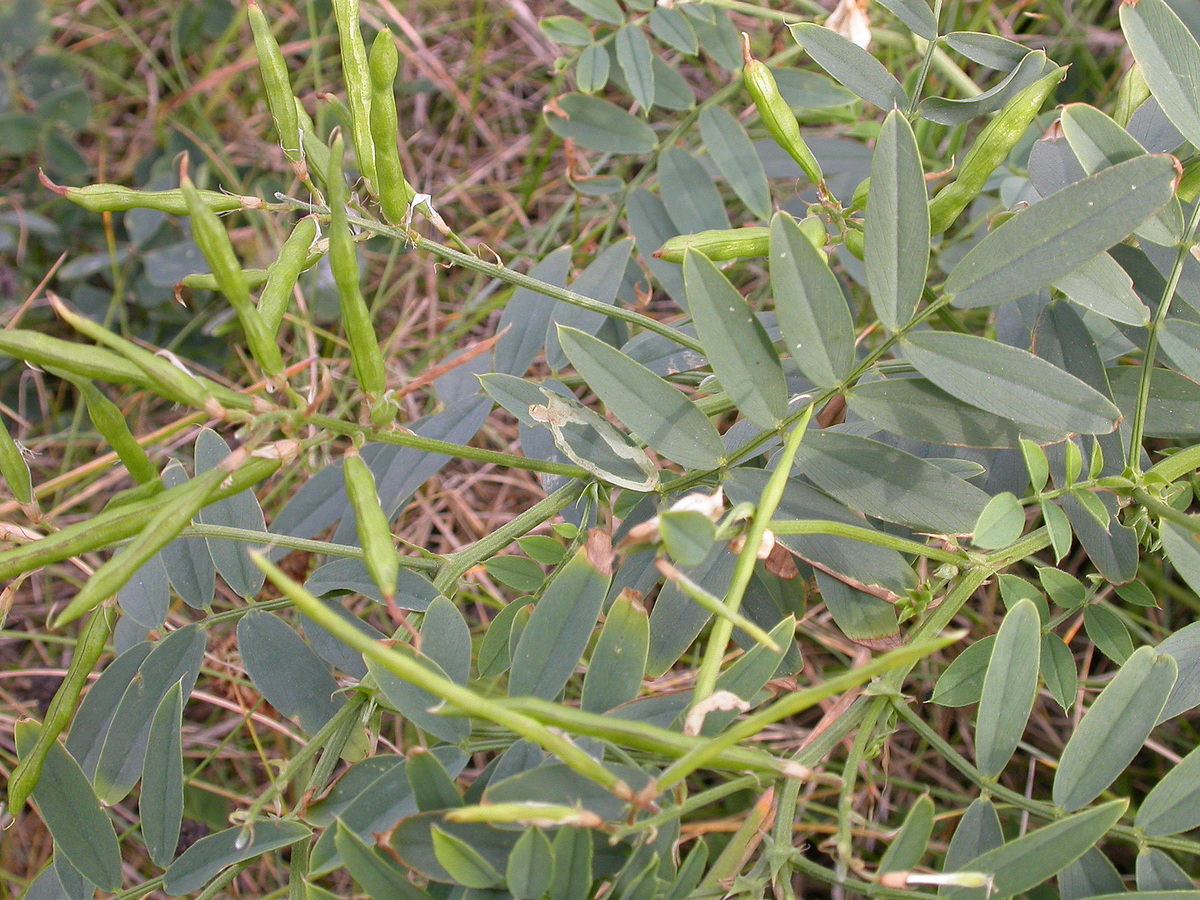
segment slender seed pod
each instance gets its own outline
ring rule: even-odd
[[[326,179],[330,212],[330,265],[339,297],[341,313],[351,355],[352,365],[361,390],[372,398],[386,389],[386,370],[381,350],[370,319],[370,313],[361,292],[357,256],[346,210],[347,188],[343,172],[344,140],[339,134],[333,142],[329,172]]]
[[[391,31],[385,28],[377,34],[371,47],[369,63],[372,89],[371,102],[371,133],[374,149],[376,172],[376,185],[380,206],[387,221],[395,225],[403,224],[408,218],[410,204],[416,193],[404,176],[397,146],[399,131],[394,85],[398,70],[398,53]]]
[[[33,746],[27,754],[23,756],[11,775],[8,788],[9,812],[14,816],[20,811],[38,783],[47,757],[54,742],[71,720],[79,696],[107,643],[115,618],[115,612],[110,606],[95,611],[89,619],[76,646],[75,651],[64,678],[50,703],[43,725]]]
[[[47,291],[47,296],[56,313],[77,331],[87,337],[115,350],[148,375],[155,390],[163,396],[178,402],[208,411],[215,416],[223,415],[223,407],[201,382],[164,359],[124,338],[117,335],[89,319],[73,312],[53,293]],[[64,370],[73,371],[71,367],[64,365]]]
[[[355,516],[358,537],[363,550],[365,567],[387,601],[393,601],[400,569],[400,558],[387,516],[381,507],[373,475],[355,448],[349,448],[343,458],[343,472],[348,497]]]
[[[799,229],[801,233],[815,249],[822,250],[826,242],[828,235],[824,222],[818,216],[808,216],[799,222]]]
[[[153,515],[135,539],[129,543],[121,553],[111,558],[98,568],[58,616],[54,624],[57,628],[86,613],[114,595],[157,553],[175,538],[210,501],[210,497],[229,473],[229,469],[225,464],[232,456],[222,461],[222,465],[195,477],[179,487],[173,503],[165,505]]]
[[[149,482],[115,493],[107,502],[105,509],[115,509],[123,504],[127,504],[151,498],[167,489],[161,480]]]
[[[39,169],[39,179],[46,188],[92,212],[120,212],[136,209],[149,209],[176,215],[187,215],[190,211],[181,189],[159,191],[140,191],[118,185],[102,183],[78,187],[67,187],[55,184]],[[198,192],[200,203],[216,212],[262,208],[264,204],[260,198],[204,190]]]
[[[22,504],[30,504],[33,500],[33,490],[30,472],[23,453],[0,418],[0,474],[8,485],[15,499]]]
[[[269,108],[273,116],[283,151],[293,163],[300,163],[302,159],[300,132],[295,98],[286,61],[260,7],[254,0],[249,1],[248,16],[256,48],[261,76],[263,80]]]
[[[942,234],[978,195],[990,176],[1008,156],[1036,117],[1044,101],[1065,75],[1065,69],[1059,68],[1028,86],[1015,96],[981,131],[964,158],[955,181],[945,186],[932,200],[929,207],[932,234]]]
[[[133,478],[140,484],[159,482],[159,471],[132,433],[120,408],[88,380],[71,378],[83,397],[91,421],[101,435],[112,447]]]
[[[317,235],[317,224],[314,216],[306,216],[298,221],[293,230],[280,249],[276,259],[266,272],[265,284],[259,298],[258,311],[270,335],[277,333],[291,298],[300,273],[310,265],[310,250]]]
[[[26,329],[0,330],[0,354],[23,360],[39,367],[58,367],[80,376],[118,383],[148,386],[150,382],[145,372],[125,358],[101,347],[83,345]]]
[[[143,531],[150,520],[166,508],[178,505],[193,479],[183,485],[158,492],[148,499],[135,500],[116,506],[110,506],[87,520],[69,525],[39,540],[0,552],[0,581],[85,553],[96,551],[134,537]],[[281,466],[281,459],[252,456],[235,471],[225,474],[229,477],[210,498],[211,503],[230,496],[256,484],[276,471]]]
[[[769,68],[750,54],[748,35],[743,35],[743,53],[744,59],[743,80],[758,110],[761,119],[768,132],[781,148],[791,156],[814,184],[822,184],[823,176],[819,163],[803,139],[798,120],[780,92],[774,77]]]
[[[762,226],[750,226],[741,228],[709,230],[686,235],[679,235],[666,240],[652,255],[669,262],[681,263],[688,248],[694,250],[711,260],[718,261],[740,258],[765,257],[769,252],[770,229]]]
[[[339,36],[339,44],[348,104],[351,115],[351,128],[359,169],[370,186],[377,184],[373,145],[370,130],[371,108],[371,82],[367,52],[359,25],[359,0],[333,0],[333,9]]]
[[[314,124],[298,98],[295,102],[297,116],[301,133],[302,146],[305,156],[309,163],[310,172],[323,179],[329,168],[330,149],[327,144],[316,135]]]
[[[845,233],[844,240],[845,245],[852,255],[860,260],[864,259],[865,249],[865,236],[862,230],[854,228],[848,228]]]
[[[246,279],[225,228],[215,213],[201,202],[198,192],[187,173],[185,160],[181,165],[181,188],[187,201],[192,222],[192,237],[208,262],[220,290],[233,308],[243,328],[249,350],[267,377],[273,379],[282,373],[284,366],[279,347],[251,299]]]
[[[215,291],[219,290],[216,276],[211,273],[193,273],[183,277],[177,285],[195,290],[206,290]],[[252,289],[262,286],[268,279],[268,269],[251,268],[242,270],[248,288]]]

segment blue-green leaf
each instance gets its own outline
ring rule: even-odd
[[[605,615],[605,622],[588,664],[584,679],[581,703],[581,709],[593,712],[605,712],[636,698],[645,674],[649,643],[648,615],[644,606],[623,592],[615,599]]]
[[[837,81],[871,104],[885,111],[906,107],[908,99],[900,83],[867,51],[830,29],[809,22],[789,26],[795,39],[803,46],[808,55]]]
[[[1018,499],[1008,491],[992,497],[980,514],[974,526],[972,540],[975,545],[987,549],[999,549],[1009,546],[1019,538],[1025,527],[1025,513]]]
[[[646,123],[607,100],[578,93],[570,93],[559,97],[544,115],[549,129],[561,137],[574,139],[581,147],[596,151],[629,154],[644,154],[654,150],[656,137],[653,131]]]
[[[1021,600],[1008,611],[998,629],[984,681],[976,722],[976,756],[979,769],[987,776],[996,777],[1003,771],[1021,739],[1036,696],[1040,661],[1040,615],[1030,600]]]
[[[837,387],[853,368],[855,360],[853,319],[841,287],[826,261],[801,232],[799,226],[791,216],[780,212],[771,221],[770,277],[777,318],[789,354],[803,373],[819,387],[828,388]]]
[[[428,895],[416,888],[407,878],[406,871],[379,847],[369,845],[341,822],[337,820],[335,839],[336,848],[346,868],[357,883],[375,900],[428,900]]]
[[[649,17],[650,30],[656,38],[679,52],[694,56],[698,50],[698,44],[695,32],[687,17],[676,9],[656,5]]]
[[[1065,747],[1054,779],[1053,798],[1055,804],[1069,811],[1079,809],[1100,795],[1124,770],[1141,748],[1157,721],[1177,677],[1177,667],[1174,659],[1149,647],[1141,647],[1130,657],[1089,708]]]
[[[930,248],[928,199],[919,151],[910,123],[898,110],[892,110],[886,118],[873,154],[865,226],[865,261],[867,282],[877,314],[886,327],[894,331],[906,325],[914,314],[925,284]]]
[[[730,222],[721,197],[707,171],[691,154],[679,147],[669,147],[660,154],[657,168],[662,196],[669,215],[681,234],[689,234],[715,229],[729,229]]]
[[[125,691],[107,729],[96,766],[94,782],[98,794],[105,803],[114,804],[127,796],[142,774],[151,726],[156,712],[172,685],[182,681],[181,689],[183,696],[189,695],[196,680],[204,652],[206,632],[195,624],[174,631],[158,642],[139,667],[136,675]]]
[[[631,23],[623,26],[618,30],[614,41],[617,59],[632,94],[643,110],[649,110],[653,106],[655,90],[655,75],[652,63],[653,56],[644,32],[640,26]]]
[[[961,651],[945,670],[936,683],[930,702],[949,707],[959,707],[971,705],[979,702],[995,639],[995,635],[987,635]]]
[[[635,436],[666,457],[688,468],[711,469],[718,467],[726,452],[719,433],[710,421],[681,391],[611,346],[583,332],[569,328],[559,328],[559,341],[571,362],[589,386]]]
[[[229,866],[293,844],[310,836],[309,828],[295,820],[260,820],[251,824],[248,834],[240,825],[206,836],[193,845],[171,864],[164,875],[164,889],[173,896],[188,894],[201,889],[212,878]]]
[[[167,866],[173,858],[181,827],[184,801],[184,785],[181,735],[183,704],[181,684],[177,681],[165,695],[152,721],[143,773],[139,805],[142,835],[152,862],[161,867]]]
[[[39,779],[31,795],[57,848],[88,881],[105,891],[116,892],[121,885],[121,855],[118,840],[112,824],[79,765],[58,742],[54,741],[50,747]],[[14,729],[18,756],[24,758],[33,747],[41,727],[30,719],[16,722]]]
[[[1127,800],[1117,800],[1067,817],[1000,846],[962,864],[962,870],[978,871],[993,875],[993,896],[1010,897],[1027,891],[1058,873],[1096,844],[1120,818],[1127,805]]]
[[[826,429],[807,433],[796,457],[797,469],[825,491],[850,507],[872,517],[939,534],[970,533],[990,500],[981,489],[933,464],[903,451],[870,439]]]
[[[608,588],[609,576],[602,574],[587,557],[585,549],[581,549],[556,575],[536,605],[514,653],[509,682],[509,693],[513,696],[532,696],[553,701],[566,685],[588,644]]]
[[[1009,219],[981,240],[952,270],[943,288],[959,307],[991,306],[1024,296],[1066,275],[1129,235],[1172,198],[1178,162],[1166,155],[1145,155],[1114,165],[1062,189]]]
[[[540,900],[546,893],[554,879],[555,859],[550,841],[541,829],[535,827],[526,831],[518,840],[508,861],[505,874],[506,886],[517,900]]]
[[[330,668],[299,636],[296,632],[275,615],[260,611],[253,611],[243,616],[237,627],[238,644],[246,670],[264,698],[283,715],[297,718],[302,729],[310,734],[319,730],[345,702],[332,675]]]
[[[1136,826],[1151,836],[1178,834],[1192,829],[1200,825],[1200,748],[1191,752],[1168,772],[1154,787],[1142,803],[1135,820]]]
[[[1081,380],[1024,350],[972,335],[948,332],[926,331],[910,334],[903,345],[905,354],[919,372],[939,387],[966,402],[1006,418],[1041,428],[1062,428],[1079,433],[1108,433],[1115,428],[1120,412],[1109,399]]]
[[[720,384],[736,407],[753,422],[763,428],[774,428],[787,414],[788,391],[779,359],[766,334],[745,300],[712,262],[698,252],[688,249],[684,262],[684,275],[689,301],[689,308],[694,318],[698,335]]]
[[[1136,3],[1123,3],[1120,9],[1120,20],[1128,44],[1152,93],[1166,115],[1187,140],[1200,147],[1200,49],[1194,36],[1164,0],[1140,0]]]
[[[217,570],[234,591],[244,597],[252,597],[262,588],[266,577],[249,558],[248,551],[254,545],[221,539],[207,539],[210,554]],[[209,505],[198,514],[197,520],[205,524],[238,528],[266,533],[265,517],[252,489],[247,490]],[[195,465],[197,476],[216,467],[230,452],[230,448],[222,438],[210,429],[204,428],[198,434],[195,446]]]
[[[762,162],[744,126],[722,106],[708,106],[701,111],[699,118],[702,140],[714,164],[749,210],[763,222],[771,218],[773,207],[769,186]]]

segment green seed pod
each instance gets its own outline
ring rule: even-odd
[[[8,485],[15,499],[22,504],[30,504],[33,500],[33,490],[30,472],[23,454],[0,418],[0,474]]]
[[[864,259],[864,234],[861,230],[850,228],[845,232],[844,239],[845,246],[856,258],[860,260]]]
[[[109,606],[96,611],[89,619],[76,646],[65,676],[50,704],[42,727],[32,748],[23,756],[11,775],[8,788],[9,812],[15,816],[20,811],[38,783],[48,754],[55,741],[71,720],[79,696],[107,643],[115,618],[115,611]]]
[[[343,323],[349,346],[353,368],[361,390],[372,398],[386,389],[386,370],[381,350],[370,319],[370,313],[361,292],[357,257],[346,210],[347,188],[343,173],[344,141],[338,134],[331,149],[331,165],[326,179],[330,212],[330,266],[338,292]]]
[[[300,273],[310,265],[310,250],[317,235],[317,223],[314,216],[306,216],[298,221],[293,230],[280,249],[276,259],[266,272],[265,284],[259,298],[258,310],[269,333],[276,335],[290,301]]]
[[[828,237],[828,233],[824,222],[818,216],[809,216],[798,223],[799,231],[815,249],[822,252]]]
[[[387,516],[381,507],[373,475],[354,447],[345,452],[343,471],[348,498],[355,515],[357,533],[363,550],[365,566],[386,600],[393,599],[400,568],[400,558]]]
[[[197,191],[186,171],[186,160],[181,166],[181,188],[187,201],[192,222],[193,239],[208,262],[220,290],[233,308],[243,328],[249,350],[268,378],[280,376],[284,367],[279,347],[251,299],[247,282],[226,230],[215,212],[203,205]]]
[[[376,184],[376,173],[370,125],[371,115],[371,80],[367,53],[359,25],[359,0],[333,0],[333,8],[339,36],[339,44],[348,104],[351,115],[351,128],[359,169],[371,187]]]
[[[47,565],[108,547],[136,536],[145,529],[147,523],[165,508],[176,505],[194,479],[183,485],[159,492],[151,497],[109,507],[88,519],[65,527],[37,541],[0,552],[0,580],[5,580]],[[252,456],[227,478],[210,498],[210,503],[231,496],[256,484],[276,471],[281,465],[281,459]]]
[[[263,80],[269,108],[272,114],[284,153],[294,162],[302,160],[299,122],[296,112],[296,104],[286,61],[260,7],[252,0],[248,9],[248,16],[256,48],[261,76]]]
[[[162,482],[160,480],[153,482],[149,482],[115,493],[107,502],[105,509],[114,509],[122,505],[149,499],[166,489]]]
[[[54,183],[39,169],[39,179],[43,185],[55,193],[93,212],[120,212],[136,209],[150,209],[176,215],[189,215],[189,209],[182,191],[178,189],[162,191],[140,191],[118,185],[101,183],[80,187],[65,187]],[[243,209],[260,209],[264,204],[260,198],[228,194],[205,190],[198,192],[200,203],[217,213]]]
[[[687,249],[693,249],[713,261],[768,256],[770,229],[763,226],[749,226],[740,228],[709,230],[688,235],[680,235],[669,239],[652,255],[669,262],[682,263]]]
[[[193,290],[206,290],[215,291],[219,290],[216,276],[210,273],[195,273],[185,276],[178,284]],[[242,270],[248,288],[253,289],[262,285],[267,281],[268,270],[255,268]]]
[[[298,98],[295,102],[297,116],[301,133],[302,145],[305,156],[309,163],[310,171],[323,178],[329,167],[330,150],[327,144],[316,135],[315,126]]]
[[[119,383],[149,387],[152,383],[144,371],[123,357],[99,347],[83,345],[25,329],[0,330],[0,354],[23,360],[39,367],[57,367],[81,376]]]
[[[120,408],[98,389],[90,380],[72,378],[71,380],[81,392],[91,420],[99,433],[112,447],[133,478],[140,484],[149,484],[159,481],[159,471],[132,433]]]
[[[91,320],[72,312],[56,295],[48,292],[47,296],[57,314],[77,331],[91,339],[115,350],[131,362],[149,378],[150,386],[161,395],[177,402],[209,411],[216,416],[224,413],[221,405],[211,393],[197,379],[147,350],[109,331]],[[71,365],[61,365],[67,371],[76,371]]]
[[[403,224],[409,218],[409,206],[416,193],[404,176],[397,147],[399,131],[397,110],[394,92],[394,84],[398,69],[398,53],[391,31],[386,29],[377,34],[371,48],[369,62],[372,88],[371,105],[371,135],[373,143],[376,169],[376,184],[380,206],[387,221],[395,225]]]
[[[866,209],[869,193],[871,180],[870,175],[862,180],[853,192],[851,203],[849,208],[854,211],[863,211]]]
[[[1200,194],[1200,159],[1192,159],[1183,165],[1183,173],[1176,190],[1177,197],[1183,202],[1190,203]]]
[[[173,503],[163,506],[148,522],[136,538],[119,554],[106,561],[88,580],[58,616],[54,627],[59,627],[86,613],[114,595],[159,551],[178,536],[200,510],[209,503],[209,498],[229,472],[224,466],[219,466],[192,479],[180,487]]]
[[[773,74],[765,64],[753,58],[749,49],[749,38],[744,35],[743,55],[744,61],[743,80],[759,113],[761,119],[768,132],[781,148],[788,152],[814,184],[821,184],[824,179],[818,161],[804,142],[798,121],[779,90]]]
[[[1060,68],[1024,88],[981,131],[964,158],[955,181],[945,186],[932,200],[929,207],[932,234],[942,234],[978,195],[990,176],[1008,156],[1036,117],[1046,98],[1065,75],[1065,69]]]

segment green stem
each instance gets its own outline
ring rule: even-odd
[[[961,635],[953,634],[924,641],[914,641],[874,659],[863,666],[833,677],[814,687],[790,693],[766,707],[743,718],[720,734],[708,738],[702,746],[680,758],[658,777],[658,786],[665,791],[743,740],[754,738],[770,725],[803,712],[824,700],[856,688],[876,677],[894,671],[908,672],[922,658],[960,639]]]
[[[277,547],[343,558],[363,559],[363,550],[359,547],[323,541],[305,539],[242,528],[199,524],[189,525],[180,536],[226,539],[244,543]],[[443,562],[437,558],[402,557],[400,565],[407,568],[427,570],[436,570]]]
[[[564,736],[547,728],[540,723],[427,668],[414,657],[400,652],[368,636],[333,612],[313,595],[259,554],[252,552],[251,557],[275,586],[287,596],[300,611],[341,641],[401,679],[427,691],[466,715],[492,722],[538,745],[581,774],[603,786],[622,799],[629,800],[633,797],[631,789],[614,773]]]
[[[887,697],[874,697],[865,713],[842,769],[842,784],[838,796],[838,828],[835,840],[838,854],[838,872],[844,875],[853,857],[852,826],[855,817],[853,807],[859,769],[866,760],[867,748],[874,739],[875,726],[887,704]]]
[[[434,580],[434,584],[441,593],[449,595],[458,578],[478,563],[491,557],[518,538],[558,513],[581,495],[588,485],[583,481],[573,480],[518,515],[493,532],[471,545],[449,556],[444,565]]]
[[[336,712],[289,761],[282,773],[261,791],[259,795],[245,812],[245,823],[244,830],[252,830],[254,824],[261,816],[262,810],[288,786],[302,768],[308,764],[328,741],[344,726],[344,720],[357,718],[359,707],[363,701],[360,695],[356,694]]]
[[[843,874],[810,860],[802,851],[797,850],[792,853],[790,861],[795,869],[807,876],[827,884],[847,889],[847,895],[858,895],[885,900],[914,900],[914,898],[929,898],[933,900],[938,895],[921,892],[904,890],[884,887],[878,884],[847,877]]]
[[[381,431],[359,424],[321,415],[300,417],[305,423],[344,436],[361,436],[369,440],[501,466],[573,478],[590,478],[589,473],[577,466],[543,461],[419,436],[410,432],[394,430]]]
[[[469,253],[452,248],[408,230],[357,216],[349,216],[348,221],[368,233],[390,237],[405,242],[453,264],[518,287],[523,287],[552,299],[561,301],[598,314],[636,325],[665,337],[686,348],[702,353],[703,349],[700,342],[657,320],[617,305],[610,305],[517,272],[502,265],[483,260]],[[288,198],[287,205],[326,215],[330,212],[324,207]]]
[[[1200,519],[1185,513],[1154,497],[1144,489],[1138,488],[1133,491],[1132,497],[1143,507],[1153,512],[1161,519],[1165,519],[1181,526],[1194,534],[1200,534]]]
[[[891,697],[890,701],[900,717],[944,759],[957,769],[979,788],[1016,807],[1047,821],[1054,821],[1063,818],[1067,814],[1050,804],[1037,801],[1005,787],[992,778],[985,776],[930,726],[900,697]],[[1117,825],[1109,833],[1140,846],[1144,844],[1194,855],[1200,854],[1200,842],[1176,837],[1149,837],[1136,828]]]
[[[827,535],[846,538],[953,565],[963,566],[970,560],[964,552],[955,553],[868,528],[835,521],[814,519],[810,520],[772,520],[768,526],[776,536],[793,535]]]
[[[765,777],[757,775],[745,775],[692,795],[678,805],[671,806],[656,814],[646,818],[639,819],[634,823],[616,828],[611,835],[613,840],[620,840],[640,833],[646,830],[666,826],[694,812],[711,808],[716,802],[730,795],[746,789],[761,789],[764,785]],[[800,782],[788,779],[787,786],[795,785],[798,790]]]
[[[1183,238],[1177,250],[1177,254],[1154,317],[1147,327],[1148,331],[1137,400],[1132,419],[1128,457],[1130,466],[1136,471],[1140,471],[1141,450],[1150,395],[1151,377],[1157,352],[1159,332],[1164,324],[1182,274],[1184,265],[1200,222],[1200,203],[1196,203]]]
[[[926,46],[923,54],[921,68],[916,82],[913,87],[912,94],[905,115],[910,121],[916,113],[917,107],[920,101],[922,92],[930,70],[934,54],[937,49],[937,44],[935,40],[925,42]],[[940,2],[935,2],[935,17],[940,7]],[[913,40],[917,40],[916,35]]]
[[[814,409],[810,403],[802,414],[800,420],[789,435],[775,469],[763,490],[757,508],[746,532],[744,544],[735,564],[733,575],[723,603],[734,614],[739,610],[745,591],[753,574],[759,551],[769,522],[782,499],[795,457]],[[720,670],[720,666],[733,631],[733,621],[728,617],[720,617],[713,625],[697,677],[693,700],[693,707],[707,700],[713,692]]]

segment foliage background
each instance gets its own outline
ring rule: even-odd
[[[117,223],[51,198],[36,182],[38,165],[63,184],[103,181],[154,187],[174,185],[171,161],[182,151],[206,162],[212,181],[235,193],[268,197],[287,188],[287,167],[258,86],[253,48],[233,5],[219,0],[173,7],[108,0],[77,4],[15,0],[0,47],[0,74],[7,85],[0,151],[0,181],[11,187],[0,217],[0,291],[6,325],[56,331],[55,316],[42,301],[23,303],[45,279],[78,309],[110,317],[115,329],[153,345],[170,347],[218,377],[236,368],[244,349],[223,335],[221,304],[199,292],[176,305],[170,287],[197,263],[184,220],[147,216]],[[491,248],[512,266],[569,243],[581,259],[610,243],[617,220],[613,206],[576,191],[587,173],[544,124],[542,105],[571,86],[571,72],[555,63],[563,52],[537,25],[539,19],[574,8],[514,1],[363,5],[365,27],[391,26],[404,43],[401,120],[413,136],[401,149],[411,182],[437,186],[437,207],[470,245]],[[418,378],[432,364],[494,333],[499,313],[485,277],[377,238],[366,245],[367,279],[386,357],[417,383],[401,400],[410,421],[435,408],[436,397]],[[225,826],[228,812],[254,801],[249,787],[269,780],[276,760],[289,758],[292,723],[263,706],[236,666],[232,630],[205,656],[205,690],[189,708],[185,740],[190,759],[210,761],[186,808],[192,834]],[[126,483],[120,470],[94,479],[84,494],[65,487],[103,471],[93,457],[104,448],[66,386],[5,359],[2,398],[32,459],[35,484],[62,477],[65,490],[42,502],[57,525],[85,518]],[[953,11],[961,27],[993,31],[1046,49],[1050,58],[1073,67],[1056,96],[1062,102],[1110,97],[1123,66],[1115,13],[1108,4],[966,5]],[[533,474],[453,462],[421,488],[398,533],[403,541],[448,554],[484,537],[544,496]],[[913,731],[894,730],[849,797],[856,854],[874,859],[919,794],[961,797],[960,781]],[[11,724],[53,692],[70,637],[44,629],[45,610],[70,598],[70,579],[33,580],[13,594],[0,649],[6,764],[12,760]],[[339,89],[328,10],[316,3],[271,9],[286,20],[279,33],[300,93]],[[1147,644],[1188,622],[1198,607],[1194,594],[1153,558],[1139,572],[1163,609],[1124,618],[1122,626]],[[806,612],[804,678],[819,684],[826,668],[865,656],[817,605]],[[49,837],[26,816],[0,845],[0,871],[16,893],[50,857]],[[1147,790],[1194,739],[1194,725],[1183,717],[1130,768],[1123,794]],[[1071,718],[1044,691],[1035,708],[1026,740],[1035,757],[1059,758]],[[473,571],[458,604],[477,628],[513,590],[497,569]],[[179,414],[148,395],[135,395],[123,412],[142,429],[163,426],[162,450],[186,450],[194,434],[172,431]],[[244,217],[232,236],[245,265],[268,262],[284,236],[270,217]],[[316,273],[305,286],[315,331],[291,331],[294,360],[325,337],[337,300]],[[1081,681],[1096,682],[1115,668],[1081,616],[1067,628]],[[998,583],[988,585],[957,623],[978,637],[995,634],[1004,609]],[[733,793],[692,827],[698,833],[732,832],[745,820],[752,791]],[[927,707],[930,728],[961,748],[973,733],[970,707]],[[822,864],[833,859],[821,845],[834,830],[836,792],[817,787],[808,803],[829,808],[829,822],[796,835]],[[240,875],[235,889],[247,896],[269,895],[281,881],[270,860]],[[514,421],[494,416],[478,439],[481,446],[511,451],[518,435]],[[1005,774],[1007,787],[1046,795],[1051,773],[1035,765]],[[779,748],[801,740],[820,718],[819,711],[774,727],[767,736]],[[897,23],[875,9],[883,60],[898,72],[913,59],[886,44]],[[927,696],[956,649],[923,663],[909,689]],[[728,72],[710,64],[683,70],[702,94],[729,81]],[[765,8],[732,13],[738,27],[761,37],[771,26]],[[260,501],[273,514],[298,484],[284,480]],[[829,117],[817,129],[857,127],[873,138],[873,124]],[[1075,554],[1061,568],[1084,574],[1087,559]],[[637,163],[617,161],[616,174],[638,178]],[[657,693],[681,683],[670,673],[650,686]],[[312,470],[334,457],[332,448],[311,455]],[[289,558],[289,572],[304,575],[308,559]],[[134,814],[118,805],[116,815],[129,825]],[[939,822],[935,844],[951,832]]]

